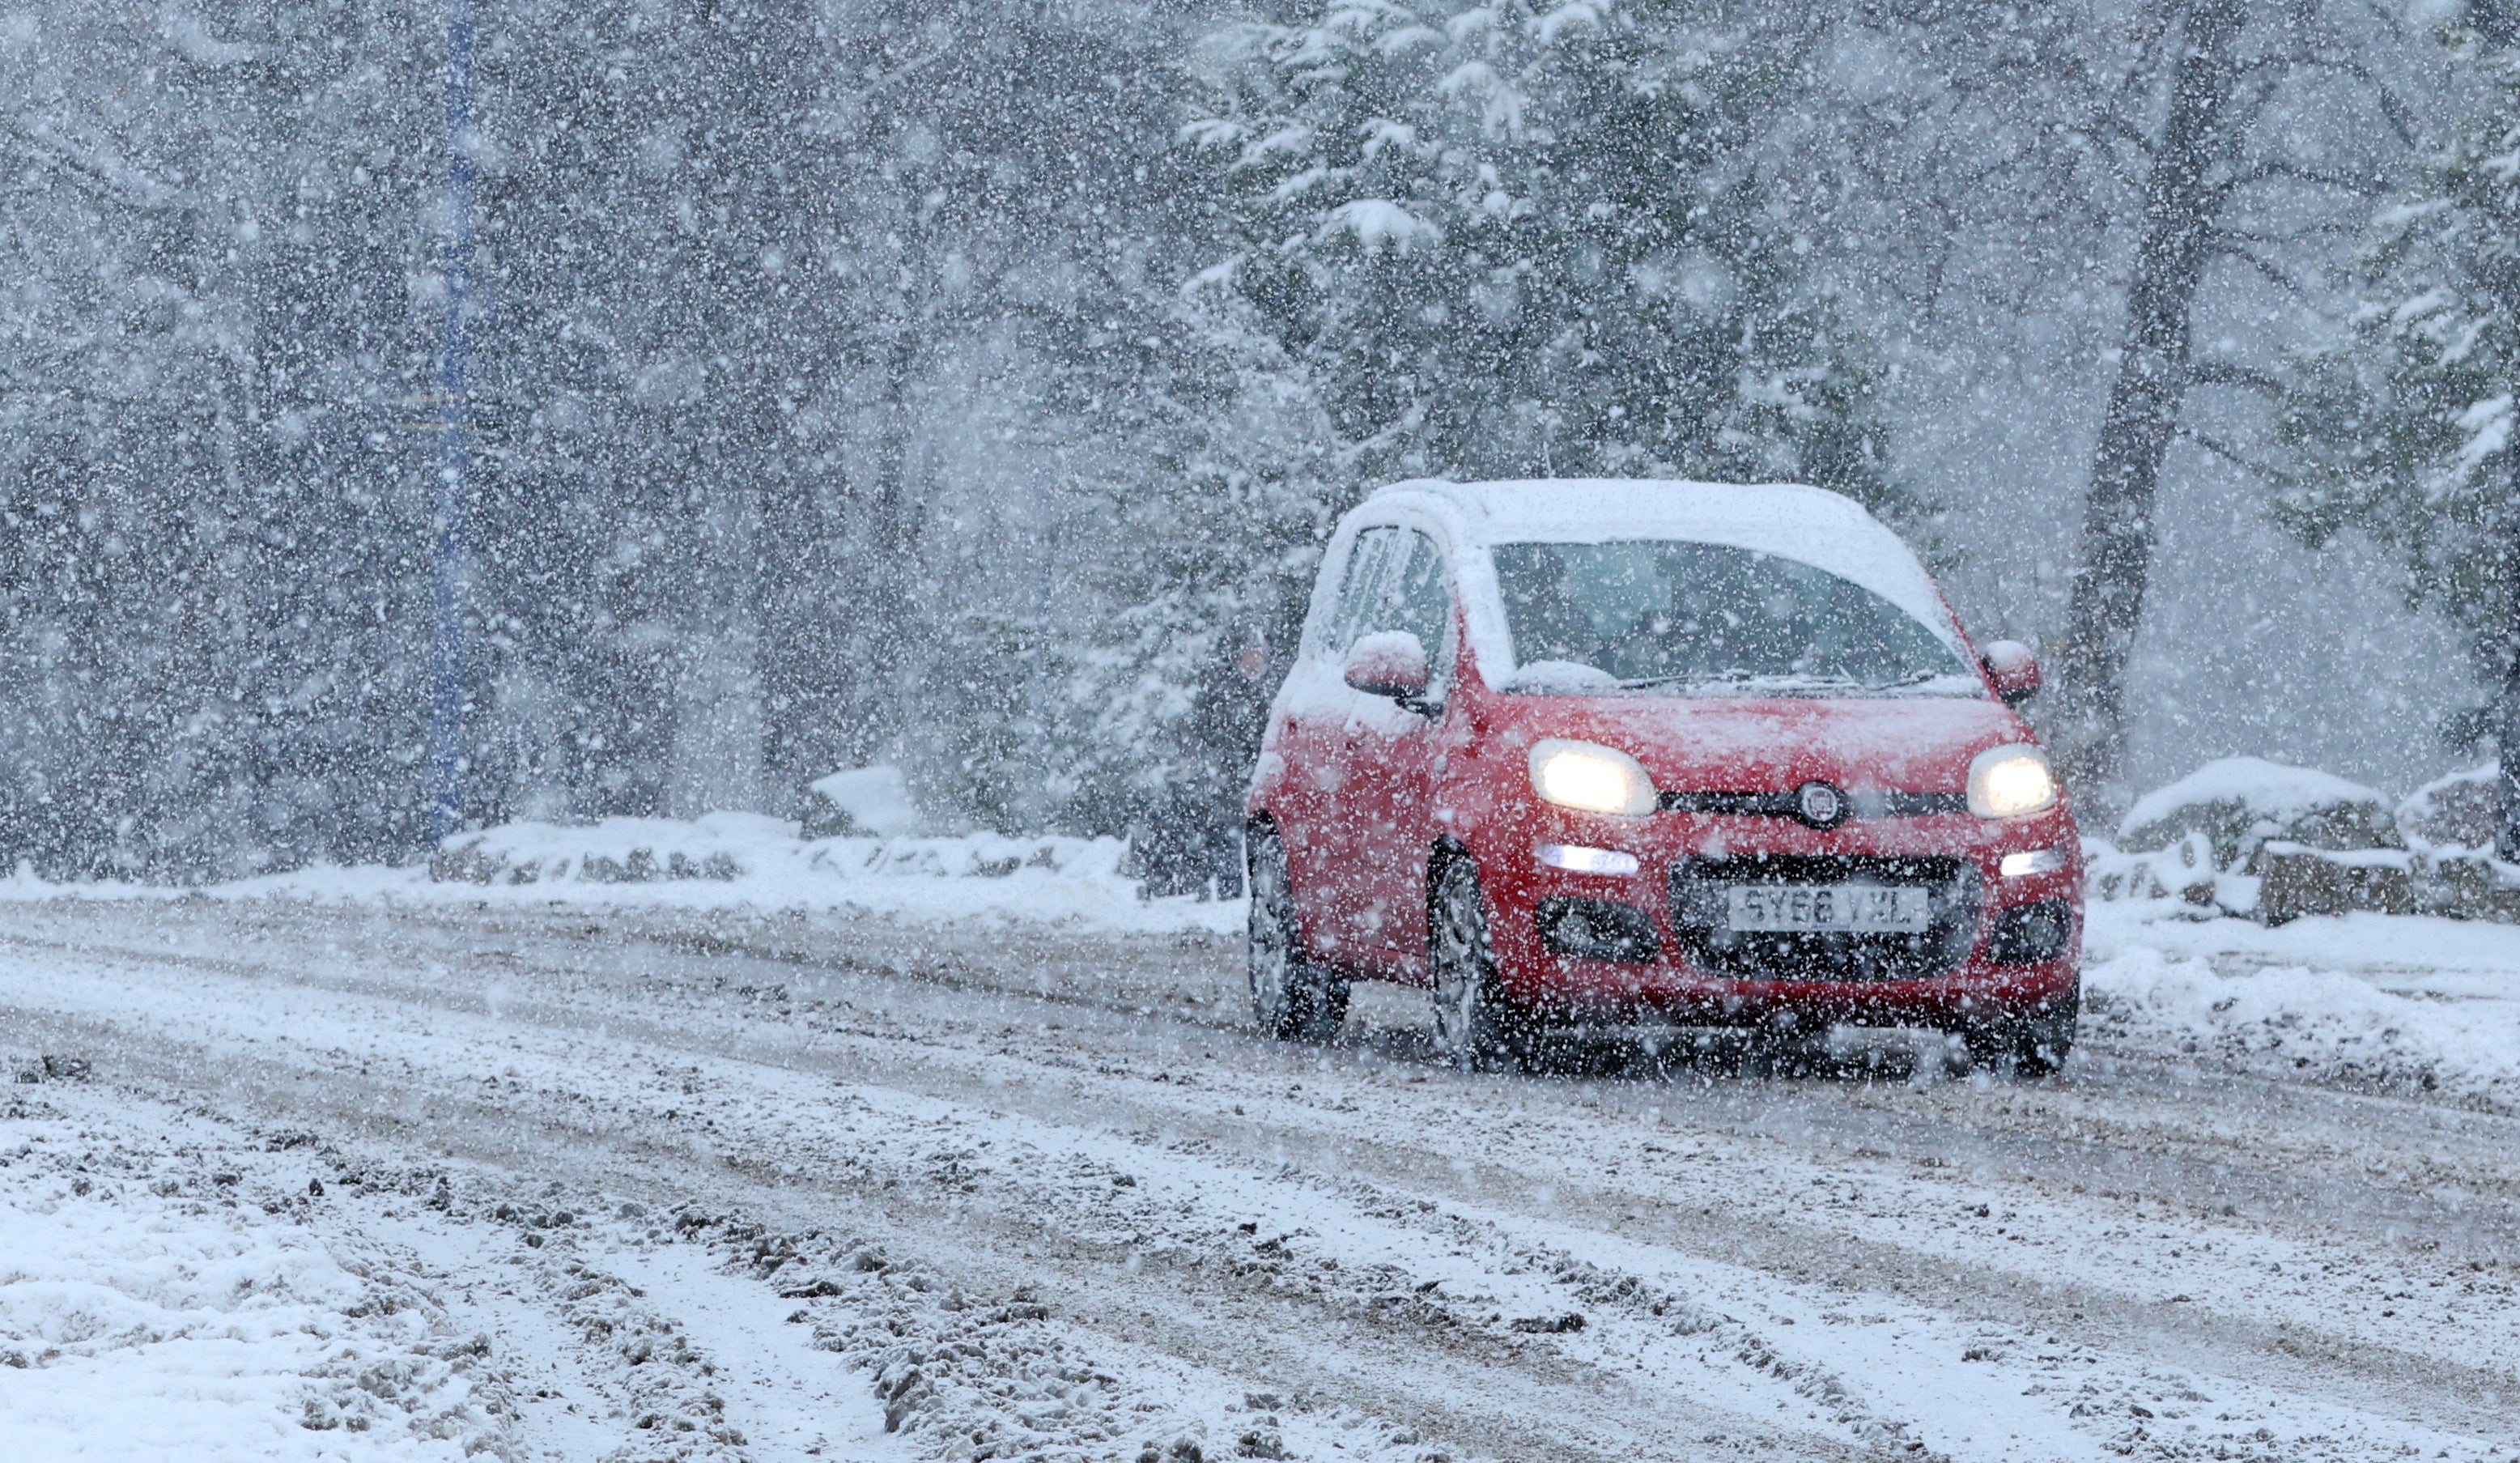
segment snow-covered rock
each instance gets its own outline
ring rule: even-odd
[[[2520,921],[2520,869],[2491,856],[2498,794],[2494,767],[2453,774],[2421,788],[2390,813],[2377,792],[2327,774],[2252,758],[2233,758],[2209,765],[2138,802],[2127,816],[2121,846],[2086,839],[2087,887],[2094,899],[2179,900],[2205,913],[2247,916],[2274,926],[2307,916],[2355,912],[2418,913],[2505,922]]]
[[[2493,845],[2499,808],[2498,766],[2490,764],[2448,775],[2416,789],[2396,810],[2396,823],[2410,844],[2419,847],[2487,848]]]
[[[2394,848],[2323,849],[2280,840],[2269,840],[2257,853],[2260,892],[2254,912],[2265,924],[2277,925],[2308,915],[2337,915],[2360,910],[2399,914],[2414,913],[2422,902],[2420,875],[2426,872],[2411,852]]]
[[[2153,852],[2179,846],[2192,834],[2203,836],[2218,871],[2252,873],[2260,849],[2272,840],[2322,850],[2404,847],[2387,799],[2377,791],[2320,771],[2244,756],[2218,760],[2136,801],[2122,821],[2116,846],[2129,852]]]

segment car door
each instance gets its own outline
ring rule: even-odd
[[[1341,965],[1359,965],[1358,932],[1370,922],[1366,912],[1373,896],[1355,874],[1360,846],[1360,821],[1350,783],[1354,773],[1352,748],[1363,718],[1376,713],[1368,697],[1343,684],[1340,665],[1381,596],[1393,554],[1404,546],[1396,525],[1363,527],[1349,545],[1343,565],[1332,566],[1341,585],[1325,623],[1315,628],[1290,678],[1280,738],[1289,771],[1281,804],[1281,832],[1288,852],[1298,924],[1311,953]]]
[[[1426,886],[1428,858],[1435,833],[1431,802],[1433,778],[1442,750],[1441,714],[1402,707],[1388,698],[1351,691],[1356,698],[1341,754],[1350,891],[1344,936],[1358,965],[1387,977],[1414,980],[1422,967],[1426,938]],[[1424,647],[1432,673],[1426,704],[1440,709],[1452,659],[1449,571],[1436,541],[1424,531],[1403,527],[1389,546],[1354,634],[1401,629],[1415,635]]]

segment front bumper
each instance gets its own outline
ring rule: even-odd
[[[1657,1015],[1686,1026],[1857,1025],[1955,1028],[2030,1018],[2065,1007],[2076,998],[2082,922],[2080,862],[2071,819],[2061,808],[2022,823],[1997,824],[1958,814],[1859,821],[1822,831],[1773,818],[1683,813],[1624,821],[1544,809],[1510,840],[1478,854],[1501,983],[1514,998],[1561,1020]],[[1863,868],[1936,880],[1935,934],[1885,959],[1795,957],[1787,940],[1762,954],[1715,956],[1702,919],[1691,924],[1686,893],[1693,871],[1770,866],[1781,869]],[[1636,872],[1608,875],[1543,866],[1533,852],[1541,842],[1610,849],[1635,856]],[[2000,871],[2003,854],[2052,848],[2065,854],[2061,868],[2008,878]]]

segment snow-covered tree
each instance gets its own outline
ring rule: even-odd
[[[1795,7],[1433,0],[1333,0],[1298,23],[1244,23],[1213,37],[1203,62],[1208,105],[1185,136],[1213,157],[1230,204],[1232,249],[1207,281],[1239,297],[1318,382],[1361,480],[1404,475],[1677,474],[1748,480],[1806,479],[1878,497],[1885,484],[1866,353],[1805,281],[1810,246],[1772,205],[1761,145],[1817,35]]]
[[[402,254],[434,123],[406,18],[381,4],[192,18],[179,7],[145,13],[79,0],[10,17],[0,27],[0,848],[57,873],[236,873],[326,853],[369,857],[412,839],[419,790],[415,767],[393,754],[416,742],[427,656],[405,564],[427,513],[412,497],[416,375]]]
[[[1193,765],[1201,752],[1175,736],[1202,681],[1246,644],[1263,643],[1281,658],[1292,648],[1338,502],[1337,444],[1323,405],[1278,346],[1235,300],[1179,300],[1162,333],[1144,336],[1114,376],[1114,400],[1132,400],[1147,419],[1133,425],[1152,459],[1080,472],[1067,488],[1075,518],[1119,551],[1085,555],[1074,576],[1080,592],[1110,610],[1081,652],[1068,685],[1081,746],[1078,822],[1107,827],[1164,787],[1214,779],[1217,770]]]
[[[2520,392],[2520,26],[2493,6],[2479,6],[2474,23],[2451,32],[2452,44],[2480,73],[2491,101],[2428,160],[2413,191],[2381,211],[2360,264],[2367,294],[2350,337],[2335,349],[2306,359],[2283,407],[2282,430],[2300,468],[2277,504],[2288,525],[2314,543],[2357,527],[2392,550],[2404,566],[2408,602],[2442,612],[2470,632],[2480,671],[2502,682],[2498,723],[2506,780],[2520,772],[2520,448],[2513,438],[2515,392]]]

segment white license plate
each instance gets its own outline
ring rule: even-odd
[[[1849,933],[1920,934],[1928,931],[1931,923],[1930,894],[1924,888],[1846,885],[1736,885],[1728,892],[1730,930],[1748,933]]]

